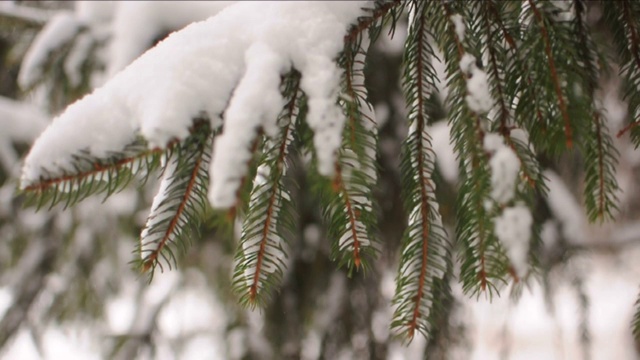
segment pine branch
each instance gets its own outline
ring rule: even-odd
[[[375,8],[369,10],[370,16],[361,17],[356,24],[354,24],[344,38],[344,41],[346,45],[358,40],[361,36],[363,32],[368,31],[375,27],[375,23],[379,20],[389,16],[393,19],[394,24],[401,9],[404,4],[402,0],[384,1],[376,1]]]
[[[497,46],[505,42],[516,47],[514,40],[506,30],[501,20],[500,12],[492,0],[480,3],[479,13],[482,19],[482,30],[487,40],[485,45],[489,56],[489,66],[487,71],[495,99],[497,99],[499,124],[494,126],[503,137],[506,144],[514,151],[521,165],[522,175],[530,187],[544,186],[540,174],[540,167],[530,149],[512,138],[511,132],[518,127],[511,125],[512,111],[512,105],[516,98],[517,91],[509,86],[505,78],[513,63],[507,59],[507,53]]]
[[[567,107],[565,96],[562,90],[561,82],[556,67],[555,55],[552,49],[552,44],[545,19],[533,0],[527,0],[530,8],[533,12],[534,16],[539,28],[544,45],[544,49],[550,73],[551,80],[555,91],[558,104],[564,123],[564,127],[567,149],[572,147],[573,140],[571,124],[569,113]]]
[[[403,86],[409,108],[408,120],[410,124],[409,134],[403,145],[402,171],[405,205],[409,213],[409,225],[404,233],[396,291],[392,302],[397,306],[391,326],[411,342],[417,330],[427,337],[433,328],[433,310],[438,307],[442,296],[442,291],[447,292],[446,286],[442,281],[450,269],[448,244],[435,198],[435,185],[432,179],[435,158],[431,145],[431,140],[426,130],[430,111],[428,100],[435,87],[436,75],[430,62],[434,54],[429,42],[426,13],[427,5],[423,2],[414,2],[411,10],[415,13],[413,24],[409,31],[404,58],[405,70],[403,76]]]
[[[454,9],[466,20],[470,29],[469,34],[464,37],[464,42],[469,44],[472,49],[478,41],[478,30],[472,10],[459,3],[448,3],[442,2],[435,14],[444,12],[445,16],[431,15],[430,21],[432,32],[444,55],[450,91],[447,101],[449,108],[449,120],[451,124],[454,147],[459,156],[463,177],[457,200],[457,212],[456,237],[462,250],[460,254],[461,268],[461,279],[465,293],[479,294],[486,291],[491,295],[498,290],[498,285],[505,282],[504,278],[508,273],[507,268],[508,262],[500,245],[494,234],[489,209],[485,207],[491,188],[488,158],[483,148],[485,133],[483,124],[486,120],[470,109],[469,103],[465,99],[467,95],[467,84],[474,71],[478,76],[482,70],[478,69],[476,64],[470,64],[472,72],[468,73],[461,68],[462,61],[469,58],[462,40],[456,32],[456,25],[453,20]]]
[[[265,149],[256,174],[240,241],[241,245],[236,256],[236,265],[233,278],[233,290],[240,295],[240,301],[243,305],[252,307],[266,305],[273,289],[280,284],[285,265],[284,260],[287,256],[285,249],[286,240],[281,231],[283,227],[291,232],[294,227],[291,217],[291,196],[283,181],[288,165],[286,161],[289,155],[289,148],[293,139],[293,131],[300,114],[300,103],[302,96],[299,86],[300,78],[299,73],[293,73],[285,78],[283,93],[288,101],[278,120],[282,130],[278,138],[267,140],[264,145]]]
[[[63,169],[56,171],[44,170],[46,175],[40,178],[38,182],[23,184],[23,191],[26,196],[26,205],[36,205],[38,209],[47,204],[52,207],[59,203],[64,203],[65,208],[73,205],[91,195],[98,193],[105,193],[105,200],[111,195],[124,189],[135,175],[141,175],[144,183],[153,170],[159,167],[161,160],[166,150],[160,149],[148,149],[144,141],[140,139],[128,146],[121,152],[106,158],[97,158],[83,153],[73,156],[73,172]]]
[[[184,248],[193,235],[193,230],[197,230],[201,222],[207,207],[206,200],[206,191],[208,183],[208,169],[213,133],[210,128],[208,122],[201,122],[198,127],[198,131],[193,133],[170,153],[166,160],[167,164],[165,168],[159,191],[154,199],[149,217],[141,235],[139,249],[141,260],[140,267],[143,272],[151,271],[150,276],[158,265],[163,272],[163,261],[170,268],[178,263],[172,247],[182,246]]]
[[[323,197],[324,217],[328,220],[331,236],[334,240],[332,248],[332,257],[338,260],[339,266],[346,265],[350,270],[364,268],[368,265],[368,260],[376,255],[373,236],[376,220],[373,210],[372,200],[377,177],[375,165],[377,144],[377,130],[372,108],[367,99],[367,91],[364,84],[364,71],[366,55],[369,45],[369,35],[362,33],[359,38],[346,46],[338,61],[344,71],[342,81],[342,94],[340,102],[347,120],[343,135],[343,146],[340,150],[338,160],[335,165],[335,173],[331,186],[331,191],[326,190]]]
[[[350,270],[368,267],[368,260],[376,256],[376,252],[372,242],[372,231],[371,227],[375,222],[372,211],[372,206],[370,199],[372,188],[364,185],[371,182],[371,178],[366,178],[364,174],[360,172],[358,161],[353,152],[343,151],[340,162],[336,163],[336,172],[332,184],[333,191],[332,200],[325,207],[324,215],[330,225],[330,232],[334,241],[332,249],[332,257],[338,260],[339,266],[346,265]]]
[[[510,59],[501,59],[508,62],[504,67],[516,74],[524,76],[525,82],[521,81],[518,76],[507,76],[508,83],[505,87],[511,89],[507,92],[515,97],[512,101],[518,99],[518,106],[523,107],[521,112],[518,107],[514,113],[515,121],[521,126],[529,124],[528,128],[531,135],[539,132],[543,134],[547,131],[547,126],[543,118],[540,99],[537,91],[521,91],[529,89],[533,86],[533,81],[530,74],[530,70],[514,37],[517,37],[518,32],[513,30],[514,26],[508,26],[504,23],[510,18],[517,18],[517,16],[511,12],[506,12],[506,2],[495,2],[492,0],[483,1],[484,8],[490,18],[489,22],[495,24],[501,32],[501,37],[496,34],[495,36],[503,39],[508,46],[508,52],[511,54]],[[529,111],[528,106],[534,106],[533,111]],[[505,133],[507,129],[501,129],[500,132]],[[507,139],[510,147],[512,143]],[[493,42],[488,43],[490,46]],[[520,120],[523,118],[528,120]]]
[[[628,111],[631,122],[618,132],[617,136],[620,137],[626,132],[630,132],[632,142],[637,148],[640,144],[640,129],[638,129],[640,113],[640,25],[637,14],[640,12],[640,7],[637,3],[626,0],[622,1],[610,2],[602,2],[604,16],[606,23],[611,27],[613,34],[613,39],[616,45],[619,57],[620,65],[620,69],[619,74],[624,82],[625,89],[623,97],[628,103]]]
[[[584,194],[588,217],[590,221],[610,219],[613,211],[617,209],[617,198],[615,193],[618,189],[615,173],[617,162],[618,153],[608,132],[602,112],[595,107],[595,94],[599,77],[597,48],[589,36],[589,30],[586,23],[586,4],[581,0],[573,0],[573,7],[575,14],[574,27],[577,40],[577,49],[582,60],[580,64],[584,73],[584,93],[589,103],[581,108],[586,108],[590,111],[592,119],[591,125],[581,131],[585,131],[582,142],[583,150],[585,157],[585,185]]]

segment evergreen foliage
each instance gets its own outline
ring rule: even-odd
[[[408,36],[404,45],[402,87],[407,107],[406,123],[408,131],[402,145],[400,172],[406,221],[399,258],[392,329],[409,342],[418,332],[429,338],[451,299],[450,280],[460,281],[465,294],[476,297],[497,295],[507,284],[524,284],[537,272],[535,246],[540,241],[539,224],[532,225],[519,240],[526,243],[526,259],[533,268],[521,274],[522,265],[513,260],[511,244],[505,242],[496,231],[498,219],[516,206],[536,215],[538,199],[546,197],[542,160],[570,153],[582,159],[584,174],[583,199],[590,222],[609,220],[615,216],[618,190],[616,179],[617,152],[597,95],[602,74],[616,70],[624,81],[624,98],[629,104],[629,132],[636,147],[640,144],[640,2],[629,0],[600,2],[615,44],[615,54],[596,41],[586,22],[587,3],[583,0],[559,1],[376,1],[344,36],[344,48],[335,61],[342,73],[339,93],[335,99],[346,119],[332,177],[327,178],[318,171],[318,155],[312,143],[312,131],[305,122],[308,109],[306,95],[300,87],[301,73],[294,69],[282,74],[280,90],[285,104],[277,119],[278,134],[267,134],[259,128],[253,140],[252,157],[236,195],[236,205],[216,221],[243,221],[231,286],[245,307],[265,307],[283,279],[297,224],[289,170],[300,159],[307,164],[308,182],[318,191],[322,213],[333,244],[332,257],[355,277],[371,267],[379,251],[375,194],[378,178],[378,127],[365,84],[367,51],[382,31],[394,31],[401,16],[409,17]],[[223,120],[204,118],[195,120],[189,137],[160,148],[149,148],[142,137],[112,156],[98,158],[77,153],[72,170],[61,169],[24,186],[26,197],[39,207],[61,203],[68,207],[95,193],[108,196],[124,188],[135,175],[145,179],[154,171],[163,170],[160,188],[141,236],[139,268],[146,273],[176,265],[176,249],[184,249],[195,235],[194,231],[212,214],[207,197],[212,144],[224,129]],[[435,158],[429,127],[437,110],[432,100],[440,80],[434,65],[438,60],[445,65],[448,94],[445,105],[461,178],[457,192],[454,234],[448,234],[436,199]],[[504,197],[495,195],[498,150],[488,144],[497,138],[518,161],[517,176]],[[474,103],[475,84],[485,78],[489,105]],[[640,305],[632,326],[637,337],[640,332]]]

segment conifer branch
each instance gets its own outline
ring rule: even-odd
[[[154,199],[151,211],[140,239],[141,271],[146,272],[151,271],[151,277],[157,265],[164,271],[161,258],[170,268],[176,264],[177,260],[170,246],[184,245],[191,238],[193,230],[197,230],[207,207],[205,202],[208,179],[208,166],[210,159],[211,143],[213,139],[213,133],[210,129],[208,122],[202,122],[197,131],[179,145],[166,159],[167,164],[164,170],[159,192]]]
[[[362,33],[359,38],[346,46],[338,61],[343,70],[341,104],[347,121],[343,134],[343,146],[339,153],[338,159],[334,165],[335,172],[330,191],[326,191],[322,199],[324,216],[330,225],[331,236],[334,240],[332,248],[332,257],[336,259],[340,265],[346,265],[350,270],[366,268],[369,259],[375,257],[376,252],[373,235],[376,220],[373,212],[372,199],[377,177],[375,162],[377,143],[377,129],[372,109],[367,99],[367,91],[364,84],[364,67],[370,39],[368,34]],[[371,26],[379,27],[383,24],[372,24]],[[372,28],[370,32],[380,31]]]
[[[333,184],[340,197],[342,198],[345,206],[345,212],[348,222],[347,231],[346,231],[348,237],[350,233],[351,240],[351,244],[349,247],[345,241],[345,245],[339,244],[340,251],[347,247],[352,248],[351,255],[353,263],[356,269],[360,268],[362,262],[360,252],[361,242],[368,241],[364,239],[361,241],[358,229],[363,227],[360,222],[359,217],[359,213],[356,209],[350,198],[342,177],[342,170],[339,162],[336,162],[336,173]]]
[[[514,59],[517,59],[514,64],[521,66],[521,72],[526,80],[526,86],[532,87],[533,83],[528,65],[522,58],[518,45],[514,39],[514,37],[505,25],[501,12],[498,8],[496,3],[492,0],[483,1],[483,2],[492,18],[493,23],[497,25],[501,32],[504,39],[508,45],[508,47]],[[537,120],[536,127],[540,127],[540,129],[543,133],[546,132],[546,124],[543,118],[540,108],[537,105],[534,113]],[[536,92],[529,92],[533,104],[539,104],[538,96]],[[527,116],[530,115],[528,111],[516,112],[518,114]]]
[[[556,67],[554,54],[552,49],[551,40],[543,16],[533,0],[527,0],[537,22],[539,27],[544,44],[544,48],[550,72],[551,80],[553,84],[558,104],[564,123],[564,127],[567,149],[572,147],[573,140],[570,117],[567,108],[566,100],[560,83],[560,79]]]
[[[59,203],[64,202],[66,208],[75,204],[89,196],[98,193],[105,193],[105,200],[111,195],[124,189],[135,176],[142,173],[142,180],[145,181],[151,172],[159,167],[161,157],[168,150],[156,149],[148,149],[141,139],[125,147],[121,153],[115,154],[108,158],[98,158],[84,154],[80,154],[73,157],[73,172],[65,169],[53,172],[44,170],[45,174],[52,175],[41,177],[39,181],[28,185],[23,188],[27,205],[36,205],[38,209],[47,204],[52,207]]]
[[[628,107],[630,123],[617,133],[617,137],[620,137],[627,132],[630,132],[631,138],[636,147],[640,144],[640,131],[638,131],[638,125],[640,125],[640,120],[638,120],[640,105],[640,69],[640,23],[638,23],[637,16],[632,15],[639,11],[638,5],[627,0],[622,1],[610,2],[603,2],[604,15],[607,23],[613,29],[613,39],[617,45],[621,68],[619,73],[624,80],[626,89],[623,98],[629,103]]]
[[[634,23],[631,13],[632,13],[631,5],[629,0],[622,0],[619,4],[615,4],[622,7],[623,16],[624,22],[627,28],[630,48],[631,54],[635,62],[637,67],[640,68],[640,37],[638,34],[638,30]]]
[[[604,220],[608,217],[612,217],[612,210],[616,209],[617,199],[615,193],[618,187],[613,170],[617,163],[617,151],[613,145],[612,140],[605,126],[605,120],[601,111],[595,107],[595,94],[599,77],[599,70],[597,66],[597,58],[596,47],[589,37],[589,30],[586,22],[586,4],[581,0],[573,0],[573,6],[575,13],[575,31],[578,45],[577,49],[583,61],[581,63],[584,69],[584,83],[585,93],[589,101],[588,107],[591,114],[592,122],[585,131],[589,132],[583,137],[585,160],[585,185],[584,193],[588,216],[591,221]],[[591,161],[594,157],[596,161]]]
[[[344,40],[345,43],[348,47],[348,44],[358,40],[362,33],[371,29],[378,20],[385,17],[390,11],[394,19],[397,17],[395,11],[398,6],[403,6],[403,0],[394,0],[392,1],[376,1],[376,7],[370,11],[372,15],[358,19],[358,23],[353,25],[349,32],[345,35]]]
[[[125,188],[135,176],[139,176],[142,184],[146,183],[150,175],[159,168],[163,160],[169,156],[179,142],[176,140],[170,141],[164,149],[158,148],[149,149],[144,139],[139,138],[134,142],[126,146],[123,150],[108,157],[97,157],[82,153],[72,156],[74,172],[62,168],[55,171],[44,169],[45,176],[41,176],[38,182],[33,182],[23,187],[27,205],[35,205],[39,209],[47,203],[51,207],[63,202],[65,208],[73,205],[96,193],[105,193],[104,200]],[[205,119],[194,119],[194,126],[189,130],[193,134],[202,130]]]
[[[433,16],[429,19],[433,27],[432,31],[444,54],[447,67],[448,83],[451,89],[447,100],[450,108],[449,118],[452,125],[452,133],[456,151],[459,155],[464,176],[458,195],[457,210],[456,236],[462,249],[461,254],[461,278],[464,293],[473,293],[478,295],[482,292],[486,292],[490,295],[498,289],[498,284],[505,282],[504,277],[507,273],[508,262],[500,245],[492,231],[493,227],[489,210],[485,207],[490,189],[490,175],[488,167],[488,157],[483,148],[485,134],[481,117],[470,109],[465,100],[469,75],[461,69],[460,64],[466,53],[464,46],[457,34],[453,18],[452,4],[441,2],[445,16]],[[478,41],[479,37],[475,23],[469,23],[470,32],[463,39],[471,44]],[[460,15],[469,21],[475,18],[470,10],[462,7],[460,3],[453,3],[459,7]]]
[[[417,330],[428,337],[432,327],[433,312],[446,289],[438,289],[437,283],[443,279],[449,268],[446,235],[443,228],[434,195],[435,187],[432,177],[434,166],[434,156],[427,128],[429,114],[427,102],[435,86],[436,75],[431,66],[431,59],[434,55],[429,42],[425,3],[414,2],[411,10],[416,14],[410,31],[404,58],[405,69],[403,85],[409,108],[408,120],[410,124],[409,134],[405,141],[401,167],[405,193],[405,205],[409,213],[409,225],[404,234],[396,291],[393,302],[397,307],[391,327],[411,341]]]
[[[277,121],[283,132],[276,138],[265,140],[264,153],[258,167],[240,240],[241,245],[236,256],[237,263],[234,273],[233,283],[234,291],[239,294],[241,303],[250,307],[266,304],[273,287],[280,284],[284,265],[283,259],[287,257],[283,244],[285,240],[281,232],[282,225],[289,229],[293,228],[292,222],[288,220],[290,208],[290,195],[283,181],[288,166],[286,162],[293,137],[294,126],[300,114],[300,102],[303,94],[299,88],[300,74],[295,71],[284,78],[282,93],[287,97],[287,102]]]
[[[491,0],[482,3],[482,16],[484,32],[487,38],[486,46],[489,54],[489,62],[490,64],[488,73],[493,81],[495,91],[495,96],[499,105],[499,132],[503,137],[506,143],[515,153],[521,165],[522,175],[530,186],[535,189],[539,175],[534,175],[535,170],[530,168],[531,161],[525,161],[525,156],[530,160],[535,158],[530,154],[522,155],[522,151],[527,148],[517,146],[511,135],[512,128],[509,123],[511,115],[511,106],[513,95],[510,100],[505,92],[504,87],[504,70],[498,65],[506,63],[504,58],[499,59],[497,46],[500,40],[504,39],[508,44],[514,41],[499,22],[499,29],[504,37],[501,39],[492,28],[492,24],[488,15],[492,13],[499,17],[497,10]]]
[[[400,172],[407,225],[403,232],[396,284],[392,330],[410,342],[417,333],[433,338],[450,297],[451,248],[436,198],[435,152],[428,126],[439,108],[433,107],[438,76],[434,68],[435,46],[439,46],[446,69],[447,98],[444,105],[461,178],[457,190],[455,228],[463,293],[492,296],[510,279],[520,282],[529,276],[528,264],[536,262],[530,243],[540,240],[532,220],[535,201],[546,192],[537,153],[556,155],[575,146],[584,160],[584,194],[589,220],[609,219],[616,208],[616,165],[619,158],[596,94],[603,60],[586,21],[585,0],[554,2],[528,0],[519,5],[495,0],[471,1],[375,0],[366,5],[345,3],[335,9],[325,5],[235,7],[168,39],[122,73],[119,78],[63,114],[33,152],[33,167],[26,167],[23,189],[32,203],[69,206],[98,191],[110,195],[122,189],[136,174],[147,178],[152,170],[163,168],[162,180],[140,239],[138,267],[145,272],[177,264],[175,250],[189,242],[211,205],[228,209],[227,220],[243,220],[231,286],[244,307],[265,307],[287,272],[289,241],[297,227],[287,173],[293,160],[290,151],[300,148],[315,155],[301,160],[311,164],[311,186],[321,186],[320,202],[332,244],[332,258],[352,271],[367,270],[377,250],[374,190],[378,182],[377,166],[378,127],[364,82],[367,49],[390,21],[390,35],[404,10],[410,11],[408,36],[404,45],[402,87],[407,106],[408,133],[402,144]],[[626,89],[624,99],[629,104],[630,122],[618,135],[631,131],[632,142],[640,146],[640,15],[639,1],[601,2],[607,24],[612,27]],[[105,136],[85,138],[81,129],[104,129],[104,118],[111,124],[111,110],[119,127]],[[189,131],[191,114],[201,111],[226,115],[218,123],[198,121]],[[71,135],[70,146],[48,155],[60,132]],[[227,27],[249,12],[256,27]],[[175,87],[174,77],[155,78],[156,72],[178,72],[183,83]],[[640,337],[640,299],[632,324],[635,336]],[[39,166],[62,158],[65,166],[48,171]],[[134,130],[145,136],[121,150],[122,139],[133,139]],[[273,19],[260,17],[262,10],[279,19],[277,31],[270,31]],[[100,158],[89,152],[104,148],[118,151]],[[226,35],[229,41],[209,41],[208,34]],[[149,149],[147,144],[162,144],[163,149]],[[217,79],[215,87],[201,79]],[[305,24],[318,21],[312,32]],[[309,36],[298,37],[298,32],[309,30]],[[575,15],[563,8],[572,4]],[[300,68],[283,75],[292,65]],[[90,116],[102,111],[108,117]],[[216,134],[224,124],[226,133]],[[130,114],[143,115],[129,120]]]

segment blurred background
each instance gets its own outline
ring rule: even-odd
[[[133,185],[105,201],[98,195],[65,210],[62,206],[38,211],[25,207],[17,190],[21,161],[33,141],[59,111],[104,82],[171,32],[214,15],[232,2],[16,1],[1,1],[0,6],[0,359],[456,359],[637,359],[639,348],[629,329],[640,280],[640,206],[638,187],[640,155],[625,135],[614,140],[620,155],[618,169],[620,209],[613,223],[589,225],[582,204],[581,155],[567,154],[558,160],[542,159],[549,189],[549,198],[539,200],[536,218],[542,225],[542,244],[536,250],[540,265],[535,276],[518,291],[504,287],[499,298],[466,298],[457,282],[452,283],[454,298],[446,307],[446,318],[429,341],[417,336],[407,347],[389,334],[399,246],[406,216],[400,198],[399,156],[401,139],[406,135],[405,106],[399,79],[407,20],[401,19],[392,38],[384,32],[369,52],[367,72],[368,89],[380,125],[379,160],[381,175],[378,193],[381,254],[369,273],[349,275],[329,259],[330,245],[317,203],[306,186],[304,168],[295,168],[291,175],[298,184],[294,194],[299,223],[282,289],[266,309],[252,311],[238,307],[230,282],[236,243],[235,237],[211,227],[201,229],[202,236],[180,258],[178,268],[156,274],[151,282],[131,268],[138,236],[145,222],[158,182],[152,181],[140,188]],[[447,92],[444,80],[432,100],[436,104],[430,131],[437,156],[437,196],[453,244],[458,163],[451,145],[443,100]],[[611,134],[616,134],[628,120],[615,72],[603,77],[599,94]],[[603,25],[598,2],[589,2],[589,24],[606,50],[609,37]]]

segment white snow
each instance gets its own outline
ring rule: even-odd
[[[344,116],[336,103],[339,91],[340,72],[333,60],[343,47],[343,38],[349,25],[362,13],[363,2],[241,2],[227,8],[209,20],[191,25],[173,34],[139,58],[102,87],[67,108],[38,139],[27,157],[22,178],[23,188],[35,182],[46,170],[55,175],[71,168],[73,155],[83,151],[98,157],[120,150],[138,134],[144,135],[151,147],[164,147],[172,139],[183,139],[188,136],[193,117],[205,112],[214,118],[223,112],[230,100],[230,119],[223,129],[222,143],[231,143],[224,133],[239,133],[245,117],[240,108],[244,104],[260,112],[252,114],[266,130],[270,129],[274,107],[254,95],[245,94],[251,87],[240,82],[242,77],[247,84],[255,80],[263,82],[262,89],[270,89],[276,74],[260,74],[260,69],[283,72],[284,64],[292,65],[302,73],[301,87],[308,97],[309,111],[307,120],[314,133],[320,172],[326,176],[332,173],[336,150],[340,145]],[[217,161],[221,155],[216,155],[211,168],[217,172],[232,172],[237,163],[228,163],[230,168],[221,168]],[[229,206],[229,200],[212,195],[213,206]],[[220,188],[228,185],[213,183],[214,194],[224,193]],[[247,158],[248,148],[243,148],[244,154],[232,154],[236,159]],[[270,53],[271,61],[252,58]],[[256,129],[246,128],[247,134]],[[213,174],[214,182],[220,177]],[[240,148],[236,146],[224,152]],[[246,133],[238,136],[248,137]]]
[[[450,17],[450,18],[454,25],[454,28],[457,36],[461,42],[464,41],[465,35],[465,31],[466,29],[464,21],[461,15],[459,14],[455,14]]]
[[[48,117],[38,108],[32,105],[22,102],[17,101],[0,96],[0,130],[0,142],[12,142],[10,141],[30,143],[45,129],[49,121]]]
[[[528,208],[523,205],[517,205],[503,210],[502,214],[494,218],[495,232],[497,237],[505,247],[508,257],[515,270],[517,275],[521,278],[525,276],[528,268],[527,258],[531,233],[531,227],[533,223],[533,218]]]
[[[20,19],[37,24],[44,24],[50,19],[52,12],[48,10],[29,6],[25,6],[19,5],[14,1],[0,1],[0,15]]]
[[[78,19],[85,24],[92,26],[99,25],[108,22],[112,19],[115,9],[122,2],[114,1],[96,1],[89,0],[85,1],[75,1],[75,12]]]
[[[450,183],[455,183],[458,179],[458,165],[455,152],[454,147],[451,141],[450,132],[450,127],[445,119],[440,121],[436,122],[431,126],[427,130],[431,136],[431,144],[436,157],[437,166],[445,180]]]
[[[515,196],[516,184],[520,167],[520,162],[514,151],[509,147],[505,145],[502,139],[499,135],[492,133],[486,133],[484,139],[484,148],[492,154],[489,163],[491,170],[491,198],[501,204],[509,202]]]
[[[471,110],[479,114],[487,113],[492,107],[494,102],[489,87],[487,74],[476,66],[476,57],[466,52],[460,60],[460,69],[466,74],[467,80],[467,95],[465,99],[470,110]]]
[[[501,148],[505,147],[503,137],[496,133],[485,133],[483,140],[483,148],[487,151],[492,154]]]
[[[118,1],[112,10],[114,19],[111,25],[112,38],[109,47],[108,75],[113,76],[129,64],[151,46],[155,37],[164,35],[164,33],[177,30],[195,21],[200,21],[215,15],[226,7],[234,3],[233,1],[124,1]],[[88,1],[86,2],[99,4],[103,1]]]
[[[565,184],[563,180],[557,174],[551,170],[544,170],[543,175],[546,180],[545,183],[548,188],[547,198],[548,204],[552,212],[562,225],[562,234],[565,239],[574,244],[580,244],[586,242],[586,235],[585,231],[587,222],[582,208]]]
[[[45,128],[48,122],[48,118],[37,108],[31,105],[6,98],[0,96],[0,163],[8,173],[19,176],[19,169],[18,165],[19,155],[12,145],[14,142],[31,143],[36,136]]]
[[[76,18],[72,12],[61,11],[51,18],[43,29],[37,36],[27,52],[23,60],[18,77],[18,84],[23,88],[27,88],[34,84],[42,75],[42,69],[50,53],[71,40],[77,34],[80,23]]]
[[[86,33],[82,34],[79,34],[64,62],[63,66],[65,74],[68,76],[70,83],[74,86],[78,86],[82,79],[81,68],[86,59],[89,57],[89,53],[94,42],[94,40],[92,36]]]
[[[213,163],[210,176],[209,200],[216,206],[226,208],[233,206],[236,200],[236,191],[240,186],[243,176],[247,172],[252,153],[246,149],[250,149],[261,128],[267,136],[274,137],[279,130],[276,122],[278,115],[284,106],[284,100],[279,92],[280,76],[286,68],[287,64],[284,58],[263,43],[259,42],[252,45],[246,52],[245,57],[246,70],[242,79],[234,91],[234,95],[226,111],[223,133],[216,139],[213,155]]]

